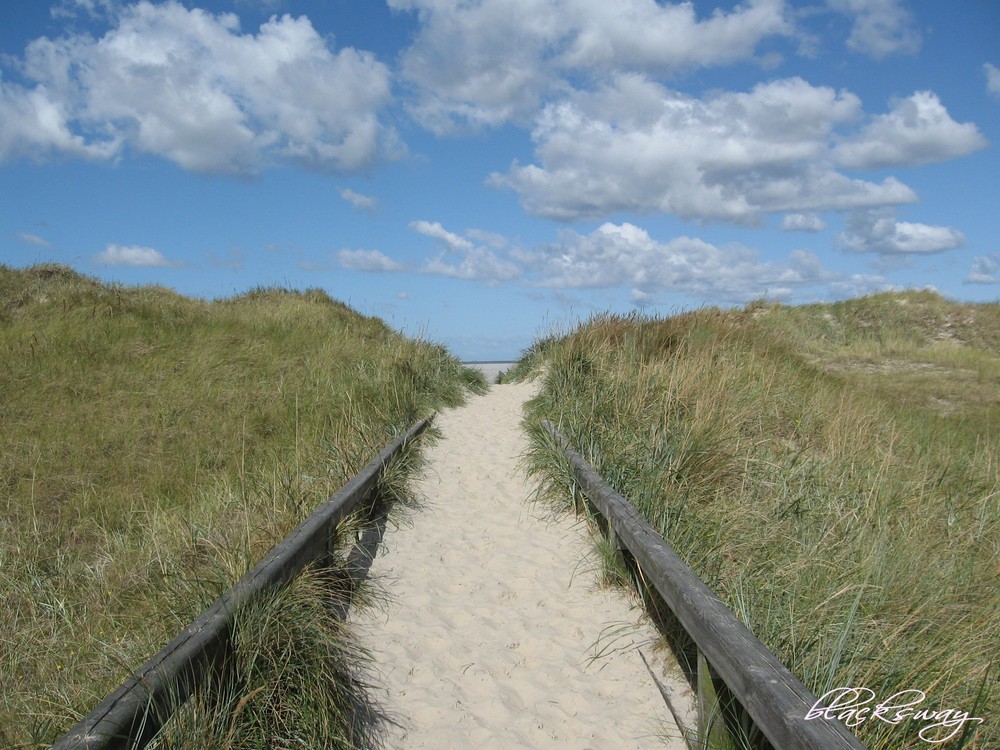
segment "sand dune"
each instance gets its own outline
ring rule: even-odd
[[[390,592],[387,605],[354,615],[365,644],[377,656],[380,700],[395,720],[385,744],[393,748],[685,748],[670,714],[640,655],[640,650],[659,673],[665,671],[664,656],[652,648],[657,635],[640,610],[620,593],[598,589],[585,528],[570,517],[551,518],[547,510],[526,502],[531,492],[516,463],[526,444],[519,428],[522,402],[534,392],[531,385],[494,386],[490,393],[437,418],[444,438],[428,451],[429,464],[420,483],[421,507],[388,533],[371,572]],[[670,690],[684,690],[675,678]]]

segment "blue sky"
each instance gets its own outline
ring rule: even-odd
[[[158,2],[57,0],[0,4],[0,262],[17,267],[56,261],[111,282],[165,285],[191,297],[227,297],[260,285],[318,288],[404,331],[440,342],[465,359],[512,359],[538,335],[604,310],[668,314],[705,305],[738,305],[763,297],[789,303],[836,300],[886,289],[930,286],[955,300],[996,301],[1000,296],[1000,4],[991,0],[760,0],[678,3],[641,0],[194,0]]]

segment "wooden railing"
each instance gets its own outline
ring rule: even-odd
[[[548,421],[543,424],[568,461],[577,486],[604,517],[612,544],[623,546],[633,557],[643,579],[653,587],[697,648],[699,707],[704,708],[705,692],[712,690],[712,671],[721,679],[774,749],[781,750],[865,750],[859,740],[838,721],[804,719],[818,700],[753,634],[694,573],[628,501],[605,482],[559,432]]]
[[[74,727],[53,744],[53,750],[132,750],[144,747],[166,721],[172,708],[186,700],[211,672],[220,668],[227,652],[235,612],[268,591],[292,581],[308,564],[330,558],[338,525],[372,496],[387,464],[430,423],[426,419],[418,422],[391,442],[362,470],[312,513],[251,570]]]

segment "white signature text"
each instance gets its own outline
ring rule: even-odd
[[[879,721],[894,725],[910,720],[927,724],[917,733],[921,739],[929,743],[941,743],[955,737],[967,722],[981,723],[984,719],[970,716],[968,712],[952,709],[920,709],[916,708],[927,698],[922,690],[903,690],[877,703],[875,691],[865,688],[837,688],[827,692],[819,698],[805,716],[806,720],[820,719],[841,721],[846,727],[855,727],[868,721]]]

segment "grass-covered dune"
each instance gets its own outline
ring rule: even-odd
[[[535,420],[554,421],[608,481],[634,503],[696,571],[779,658],[818,696],[834,688],[865,687],[883,701],[901,690],[922,690],[928,696],[918,709],[966,711],[987,722],[965,724],[948,747],[1000,748],[997,718],[1000,649],[1000,305],[960,305],[926,292],[879,295],[835,304],[795,307],[758,303],[733,311],[707,309],[666,319],[598,316],[566,335],[539,340],[512,374],[540,373],[541,389],[526,421],[534,436],[530,467],[543,480],[542,491],[558,502],[569,503],[569,478]],[[918,732],[933,722],[890,724],[873,719],[854,728],[870,748],[926,747]]]
[[[464,368],[440,346],[406,339],[375,318],[363,317],[319,291],[261,289],[224,301],[189,300],[163,288],[106,286],[63,267],[49,265],[20,270],[0,266],[0,663],[0,747],[42,747],[68,728],[257,561],[265,552],[411,422],[486,386],[480,373]],[[362,743],[343,711],[362,700],[350,637],[323,604],[322,588],[308,577],[244,618],[241,686],[224,688],[220,702],[190,709],[161,745],[172,747],[339,747]]]

